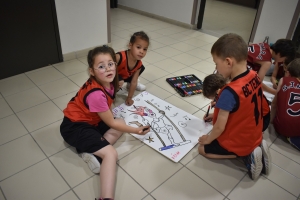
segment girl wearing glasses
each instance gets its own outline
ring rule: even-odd
[[[116,58],[118,67],[118,72],[120,81],[119,82],[119,87],[121,88],[125,81],[127,84],[128,95],[125,104],[129,106],[133,104],[134,102],[132,99],[135,90],[142,91],[146,90],[146,86],[138,82],[138,78],[145,69],[142,63],[141,59],[144,58],[147,52],[149,44],[149,38],[145,32],[141,31],[133,34],[130,39],[129,46],[129,50],[119,52],[116,54]]]
[[[118,88],[118,79],[116,67],[116,59],[114,50],[106,46],[101,46],[89,51],[87,59],[88,60],[90,77],[77,92],[76,96],[71,99],[64,111],[64,118],[60,127],[61,135],[67,143],[74,147],[88,165],[92,172],[96,173],[100,173],[100,194],[105,199],[114,199],[116,164],[118,157],[117,152],[113,146],[112,146],[121,135],[124,132],[139,134],[143,135],[149,132],[149,126],[136,128],[126,125],[123,119],[115,119],[111,111],[111,106],[113,102],[116,92],[115,88]]]

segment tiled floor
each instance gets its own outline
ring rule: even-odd
[[[73,148],[63,142],[59,130],[59,126],[63,117],[62,111],[68,102],[87,78],[87,64],[84,58],[80,58],[0,80],[0,200],[38,200],[43,199],[72,200],[76,199],[91,200],[99,196],[99,176],[92,173],[86,164],[75,152]],[[199,155],[196,147],[178,163],[174,163],[159,154],[130,135],[125,133],[115,145],[119,155],[117,174],[116,199],[126,200],[177,199],[211,199],[215,200],[232,199],[299,199],[300,189],[300,152],[294,149],[275,134],[272,126],[263,134],[271,149],[272,161],[271,172],[269,176],[262,176],[256,181],[250,180],[242,163],[238,160],[210,160]],[[143,30],[147,32],[151,38],[151,45],[148,53],[144,59],[146,70],[140,79],[142,83],[147,84],[147,91],[184,110],[202,119],[209,101],[201,95],[182,98],[165,81],[166,77],[189,74],[194,74],[202,79],[215,69],[209,52],[212,44],[217,38],[200,32],[179,27],[119,9],[112,9],[112,45],[117,51],[125,48],[130,36],[134,31]],[[116,104],[122,103],[123,99],[119,95]]]
[[[206,3],[204,15],[202,27],[202,31],[209,34],[219,37],[226,33],[231,32],[237,33],[237,34],[241,35],[244,40],[248,43],[250,36],[251,32],[254,22],[257,10],[257,9],[239,5],[226,2],[227,1],[211,0],[206,0]]]

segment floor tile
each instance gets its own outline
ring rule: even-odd
[[[147,192],[139,185],[126,173],[119,167],[117,167],[116,184],[115,195],[115,199],[141,199],[147,195]],[[94,199],[95,197],[99,198],[100,196],[100,180],[98,175],[96,175],[74,188],[75,193],[81,198],[79,199]]]
[[[60,198],[54,199],[57,200],[78,200],[78,198],[74,193],[73,191],[70,191],[66,193],[59,197]]]
[[[218,37],[213,36],[206,34],[202,34],[204,35],[197,36],[197,40],[198,39],[202,40],[206,42],[213,43],[218,40]]]
[[[215,70],[216,67],[215,64],[213,64],[209,62],[205,61],[200,61],[202,62],[199,62],[193,65],[191,65],[191,67],[208,75],[212,74]]]
[[[210,103],[211,101],[210,99],[206,98],[201,94],[196,94],[198,95],[194,95],[187,97],[182,97],[180,96],[181,99],[199,108],[202,108]]]
[[[297,198],[269,180],[263,177],[261,177],[256,181],[251,180],[249,176],[245,176],[242,180],[229,195],[228,198],[231,200],[237,200],[244,199],[242,200],[265,199],[280,199],[293,200]]]
[[[146,32],[147,36],[148,35],[150,39],[150,47],[152,44],[152,40],[156,38],[162,37],[164,35],[151,31],[150,32]]]
[[[49,99],[38,87],[33,87],[33,88],[5,97],[10,106],[14,111],[15,112],[19,112],[26,109],[42,103],[50,100]]]
[[[299,168],[300,170],[300,164],[295,162],[287,157],[276,151],[272,149],[270,149],[271,158],[271,162],[275,165],[291,174],[299,179],[300,179],[300,173]]]
[[[177,76],[187,75],[192,74],[199,78],[199,79],[203,81],[204,79],[204,78],[208,75],[204,73],[197,70],[193,68],[190,67],[185,69],[179,70],[178,71],[171,73],[174,74]]]
[[[163,44],[168,45],[174,44],[178,42],[179,41],[175,39],[168,36],[164,36],[162,37],[161,37],[154,39],[156,41]]]
[[[278,152],[294,161],[300,164],[300,160],[299,151],[297,150],[293,147],[286,141],[281,137],[278,137],[275,141],[271,146],[272,149]]]
[[[185,166],[188,168],[200,177],[206,182],[226,196],[239,182],[245,175],[245,172],[240,170],[239,167],[241,163],[235,159],[209,159],[199,155]]]
[[[83,72],[69,76],[68,78],[71,80],[80,87],[87,81],[90,76],[86,70],[85,72]]]
[[[144,188],[149,192],[156,188],[167,179],[171,176],[183,166],[179,163],[175,163],[170,160],[154,150],[147,146],[144,146],[125,157],[119,161],[119,165],[133,178]]]
[[[31,133],[31,134],[35,140],[45,153],[48,156],[50,156],[70,146],[66,143],[64,141],[61,135],[60,131],[60,127],[62,120],[57,121],[59,122],[55,122],[38,130]]]
[[[152,81],[160,78],[167,75],[169,73],[165,71],[160,68],[156,67],[153,65],[148,65],[146,70],[141,74],[141,77],[149,81]]]
[[[194,56],[184,53],[171,57],[172,59],[181,63],[185,65],[189,66],[201,61],[202,60]]]
[[[94,176],[94,173],[90,170],[88,166],[83,160],[80,156],[81,155],[77,154],[75,148],[71,147],[70,147],[54,155],[49,158],[59,172],[64,178],[71,187],[77,186],[79,184],[88,179],[92,176]]]
[[[68,102],[76,95],[77,91],[75,91],[70,93],[69,93],[60,97],[56,98],[52,100],[61,110],[64,110],[67,106]]]
[[[53,99],[64,95],[71,92],[79,90],[80,87],[79,86],[75,84],[67,78],[62,78],[64,79],[60,79],[54,82],[49,83],[39,86],[42,91],[51,99]]]
[[[59,120],[63,118],[63,114],[59,108],[53,103],[49,101],[39,105],[17,113],[17,115],[29,132],[31,132]]]
[[[26,135],[10,142],[0,146],[0,161],[1,159],[0,166],[1,169],[0,174],[0,181],[38,162],[46,158],[46,157],[35,142],[30,135]]]
[[[10,115],[10,116],[0,119],[0,145],[22,136],[28,133],[28,132],[17,117],[15,116],[17,115]]]
[[[88,56],[83,56],[85,57],[78,58],[78,60],[87,66],[88,66],[87,57]],[[88,71],[88,68],[87,69]]]
[[[5,180],[0,183],[2,189],[7,199],[38,199],[51,200],[59,196],[65,192],[70,189],[65,182],[57,172],[49,160],[45,160],[13,176]]]
[[[164,47],[158,49],[155,49],[154,52],[158,53],[167,57],[171,57],[179,54],[183,52],[180,51],[175,49],[168,46]]]
[[[49,66],[49,67],[44,68],[35,72],[28,73],[27,75],[36,85],[40,85],[57,80],[62,78],[65,77],[64,75],[55,68],[53,66]]]
[[[211,43],[200,47],[202,49],[209,52],[210,54],[213,43]]]
[[[275,165],[272,165],[271,167],[270,174],[267,176],[266,177],[270,180],[286,190],[293,194],[293,195],[298,196],[300,193],[300,189],[299,191],[300,185],[300,179],[291,174]],[[298,170],[300,166],[300,165],[298,165]]]
[[[147,51],[151,51],[159,48],[165,47],[165,45],[161,43],[154,40],[150,40],[150,44],[148,48],[149,50]]]
[[[147,84],[146,83],[147,88],[146,91],[160,98],[160,99],[164,99],[173,95],[173,94],[163,89],[158,86],[155,85],[151,83]]]
[[[195,49],[198,47],[193,46],[183,42],[178,42],[180,43],[176,43],[169,46],[173,48],[174,48],[183,52],[189,51],[193,49]]]
[[[123,141],[119,141],[119,140],[113,145],[117,151],[118,153],[118,158],[119,160],[126,156],[132,152],[138,149],[145,144],[141,141],[136,139],[135,140]]]
[[[186,34],[179,32],[181,33],[178,33],[170,35],[168,36],[170,37],[177,40],[178,41],[182,41],[187,40],[191,38],[192,38],[192,37]]]
[[[181,162],[184,166],[185,165],[187,164],[197,156],[199,156],[198,147],[198,145],[195,146],[195,147],[191,149],[189,153],[184,156],[180,161],[180,164]]]
[[[154,200],[154,198],[150,195],[147,196],[141,200]]]
[[[200,48],[195,48],[197,49],[194,49],[190,51],[186,52],[187,53],[194,56],[199,58],[202,59],[206,59],[210,57],[211,57],[211,53],[204,50]]]
[[[159,61],[166,59],[166,56],[161,55],[153,51],[149,51],[151,52],[148,52],[144,58],[142,59],[151,64],[152,64]]]
[[[178,108],[179,108],[191,114],[199,110],[200,109],[195,106],[181,99],[180,98],[173,95],[173,96],[167,98],[164,100],[175,106]]]
[[[0,113],[0,118],[3,118],[8,116],[14,114],[14,113],[10,107],[5,100],[6,99],[1,98],[3,99],[0,99],[0,108],[1,112]]]
[[[202,199],[221,200],[225,197],[208,185],[202,180],[194,174],[185,168],[182,168],[179,172],[174,175],[153,192],[151,194],[154,198],[158,200],[169,199],[182,199],[189,200],[196,199]]]
[[[269,147],[270,146],[273,144],[273,143],[277,138],[278,137],[276,132],[275,131],[273,124],[269,124],[268,128],[264,131],[263,135],[263,139],[266,140],[266,141]]]
[[[1,190],[0,191],[0,200],[5,200],[4,196]]]
[[[158,67],[168,72],[172,73],[182,69],[187,68],[187,66],[172,59],[169,58],[155,63],[153,65]]]
[[[57,63],[59,64],[54,64],[54,67],[66,76],[69,76],[77,73],[82,72],[87,70],[87,66],[81,62],[76,59],[67,62]]]
[[[197,38],[192,38],[188,40],[186,40],[183,42],[196,47],[201,47],[210,43],[204,41]]]
[[[15,76],[14,76],[0,80],[0,90],[1,94],[5,97],[6,96],[20,92],[35,87],[34,83],[24,74],[20,74]]]
[[[175,89],[172,87],[171,87],[169,83],[167,83],[166,79],[172,77],[176,76],[174,74],[170,74],[166,76],[164,76],[152,82],[154,83],[154,84],[167,91],[173,94],[177,93]]]

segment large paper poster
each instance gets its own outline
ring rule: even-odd
[[[133,98],[134,102],[133,106],[127,106],[123,104],[113,109],[114,117],[119,117],[124,119],[127,125],[135,127],[148,125],[152,126],[150,132],[145,135],[132,134],[132,135],[168,158],[175,162],[179,162],[198,142],[199,137],[210,132],[213,126],[209,123],[205,123],[203,120],[196,117],[149,93],[145,91]]]

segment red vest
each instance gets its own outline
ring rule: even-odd
[[[270,46],[266,43],[259,43],[257,44],[253,44],[249,46],[248,47],[248,55],[247,62],[248,68],[249,68],[257,72],[260,70],[261,65],[256,63],[256,62],[261,61],[272,61],[272,55],[270,51]]]
[[[277,106],[276,104],[277,110],[276,115],[274,119],[273,124],[277,132],[286,137],[300,136],[300,83],[296,78],[292,77],[283,77],[282,80],[282,85],[280,89],[277,94]]]
[[[229,89],[235,97],[236,101],[236,107],[230,113],[226,124],[225,129],[222,133],[217,139],[219,143],[223,148],[240,156],[244,156],[248,155],[261,143],[262,139],[263,117],[263,104],[262,102],[264,98],[263,93],[261,86],[261,82],[256,72],[247,70],[247,71],[240,75],[236,77],[220,91],[219,96],[225,88]],[[214,113],[214,118],[213,124],[215,124],[220,109],[215,106]]]
[[[135,72],[141,68],[142,66],[143,65],[141,60],[138,60],[135,65],[133,69],[130,70],[128,65],[128,61],[127,52],[129,51],[122,51],[120,52],[116,53],[120,55],[120,59],[118,63],[118,73],[124,80],[132,76],[134,73]]]
[[[112,96],[99,84],[92,78],[89,78],[85,84],[84,82],[84,84],[77,93],[76,96],[71,99],[67,106],[68,107],[63,110],[65,116],[71,120],[73,122],[86,122],[92,125],[98,125],[98,124],[101,120],[99,116],[96,112],[90,112],[89,109],[87,102],[86,104],[86,99],[89,94],[95,91],[100,90],[105,94],[107,99],[108,107],[110,107],[113,102],[114,96]]]

